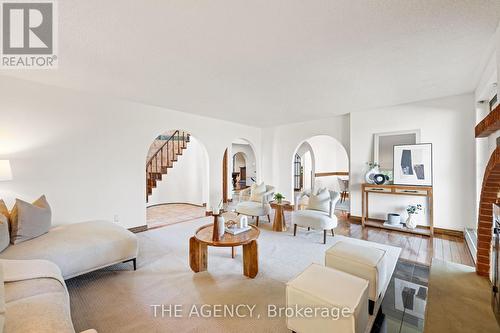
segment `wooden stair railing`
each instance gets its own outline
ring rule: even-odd
[[[173,167],[174,163],[178,160],[178,156],[183,154],[183,150],[187,148],[187,144],[190,140],[190,134],[183,131],[176,130],[149,159],[146,164],[146,202],[148,202],[148,197],[152,194],[153,188],[156,188],[157,182],[162,180],[162,176],[168,174],[168,169]],[[158,138],[163,139],[163,135]]]

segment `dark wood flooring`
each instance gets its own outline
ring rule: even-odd
[[[335,230],[337,234],[360,239],[396,246],[402,248],[402,250],[400,258],[428,265],[430,265],[432,258],[436,258],[447,261],[453,262],[470,266],[474,266],[472,258],[463,238],[445,235],[436,235],[432,237],[423,236],[371,227],[362,228],[360,224],[349,220],[345,214],[338,215],[339,221],[338,226]]]

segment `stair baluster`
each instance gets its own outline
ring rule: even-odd
[[[162,175],[167,174],[169,168],[172,168],[179,155],[182,155],[183,150],[187,148],[187,144],[190,140],[190,134],[182,131],[182,139],[181,136],[181,131],[176,130],[149,159],[146,164],[146,203],[149,197],[156,186],[157,182],[162,180]],[[158,137],[163,139],[163,136]]]

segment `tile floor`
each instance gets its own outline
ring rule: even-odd
[[[161,204],[163,205],[158,205],[147,208],[147,224],[148,228],[152,228],[178,223],[188,221],[205,216],[205,207],[192,205],[188,204]]]

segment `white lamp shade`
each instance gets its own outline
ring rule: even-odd
[[[10,162],[9,160],[0,160],[0,181],[5,181],[12,180],[12,173],[11,169]]]

